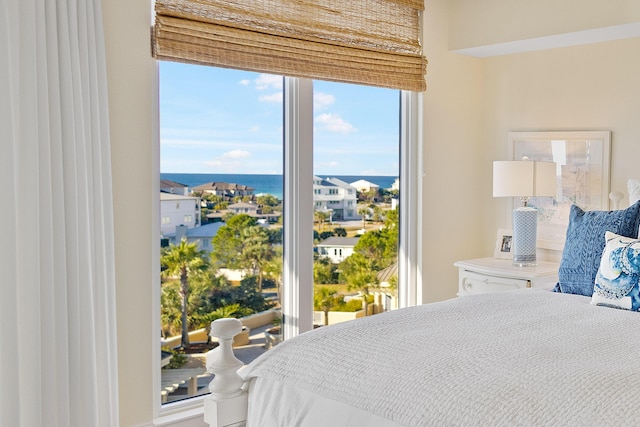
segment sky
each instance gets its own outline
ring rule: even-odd
[[[234,70],[160,61],[160,107],[161,173],[282,174],[283,153],[282,136],[282,77]],[[395,90],[319,81],[314,81],[314,175],[378,175],[399,176],[399,92]]]

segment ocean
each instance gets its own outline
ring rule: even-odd
[[[171,180],[185,185],[191,187],[210,182],[222,182],[246,185],[255,189],[254,194],[268,193],[282,200],[283,188],[283,176],[271,174],[206,174],[184,173],[161,173],[160,178],[164,180]],[[387,189],[391,187],[396,178],[395,176],[365,176],[343,175],[317,175],[318,177],[325,178],[333,177],[349,183],[362,179],[369,181],[378,185],[383,189]]]

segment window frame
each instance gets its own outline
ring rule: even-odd
[[[284,334],[285,340],[313,328],[313,235],[308,231],[313,229],[313,177],[313,81],[308,79],[284,77],[283,117],[284,121],[284,154],[283,171],[284,179],[283,282],[287,284],[283,288],[282,303]],[[417,92],[399,91],[400,153],[400,220],[398,260],[398,295],[399,307],[409,307],[422,302],[422,250],[421,246],[422,222],[420,213],[422,202],[422,172],[423,94]],[[185,425],[202,416],[205,395],[161,405],[158,391],[160,387],[160,334],[153,333],[160,330],[160,318],[159,314],[152,320],[151,342],[153,359],[151,364],[153,395],[159,397],[153,399],[154,426]],[[154,182],[159,182],[160,172],[160,145],[159,126],[153,132],[154,145],[152,149],[156,160],[153,168]],[[152,287],[152,312],[160,314],[160,276],[154,271]],[[159,113],[159,64],[156,62],[156,89],[153,101],[156,118]],[[154,236],[151,246],[154,253],[154,266],[160,267],[160,240]],[[160,202],[155,192],[152,196],[153,214],[160,217]]]

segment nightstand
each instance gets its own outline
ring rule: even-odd
[[[459,268],[459,291],[457,295],[461,296],[484,293],[498,292],[522,288],[533,288],[552,289],[558,281],[558,274],[559,264],[554,262],[538,261],[536,266],[526,267],[514,266],[511,260],[506,260],[491,258],[481,258],[454,262],[454,266]]]

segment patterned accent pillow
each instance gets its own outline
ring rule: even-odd
[[[605,243],[602,237],[608,231],[627,237],[637,237],[638,228],[640,224],[640,201],[624,210],[606,211],[585,211],[575,205],[571,207],[569,222],[566,235],[566,240],[558,273],[559,282],[555,290],[564,293],[592,296],[595,280]]]
[[[606,243],[597,274],[591,304],[600,305],[636,311],[640,311],[640,290],[639,286],[640,272],[640,240],[625,237],[606,231],[605,238]]]

